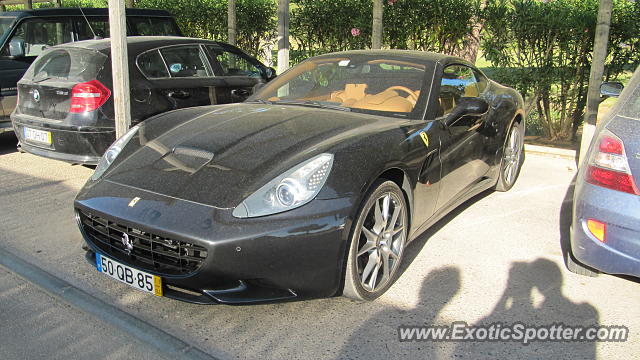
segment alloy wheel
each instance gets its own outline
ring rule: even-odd
[[[508,141],[505,147],[502,165],[503,178],[506,184],[510,187],[515,181],[521,160],[522,152],[522,134],[520,128],[514,125],[510,133]]]
[[[407,230],[406,228],[403,202],[393,192],[386,192],[379,196],[366,211],[366,218],[359,231],[356,259],[357,271],[361,286],[368,292],[373,292],[385,286],[390,281],[397,269],[405,246]]]

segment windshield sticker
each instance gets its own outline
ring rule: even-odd
[[[342,67],[347,66],[350,62],[350,60],[341,60],[338,64],[338,66]]]

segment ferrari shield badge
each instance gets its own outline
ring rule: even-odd
[[[429,139],[427,133],[423,131],[422,130],[419,134],[426,147],[429,147]]]

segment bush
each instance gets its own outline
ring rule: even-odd
[[[550,2],[543,2],[532,0],[490,0],[485,9],[485,32],[482,44],[484,55],[493,65],[500,68],[495,74],[501,81],[520,90],[527,100],[528,109],[537,112],[537,116],[543,124],[547,136],[552,139],[572,139],[584,116],[598,6],[598,0],[558,0]],[[637,18],[638,3],[630,4],[623,0],[614,2],[614,13],[610,44],[610,56],[606,65],[606,77],[615,78],[629,67],[638,66],[638,28],[631,19]]]
[[[135,3],[136,7],[164,9],[172,13],[185,36],[224,41],[228,40],[227,19],[227,0],[140,0]],[[262,48],[273,43],[276,37],[276,9],[274,0],[237,0],[236,8],[237,34],[237,43],[240,48],[255,56],[262,55]]]

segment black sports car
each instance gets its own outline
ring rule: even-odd
[[[429,53],[404,51],[351,51],[320,56],[304,61],[266,85],[244,103],[184,109],[162,114],[134,127],[111,146],[74,202],[79,226],[88,246],[87,258],[102,272],[144,291],[193,302],[234,304],[338,295],[369,301],[384,293],[395,281],[406,245],[453,208],[487,188],[505,191],[513,186],[521,166],[525,117],[520,94],[488,79],[483,73],[459,58]]]

